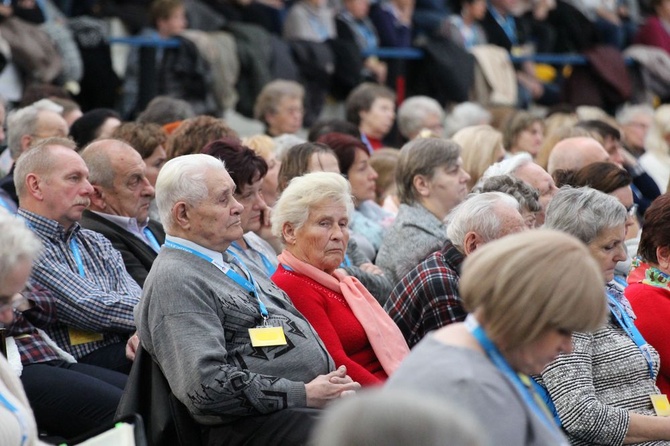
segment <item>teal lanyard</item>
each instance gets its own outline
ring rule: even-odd
[[[144,234],[148,240],[150,245],[155,252],[159,252],[160,250],[160,245],[155,237],[148,227],[144,227],[143,231]]]
[[[345,252],[345,255],[343,261],[340,265],[340,268],[348,267],[352,265],[351,261],[348,255]]]
[[[607,294],[610,310],[619,325],[630,338],[637,346],[647,362],[651,379],[654,380],[654,364],[649,344],[646,341],[635,325],[632,319],[625,311],[623,307],[612,294],[608,290]]]
[[[78,270],[79,274],[82,278],[86,277],[85,271],[83,263],[78,245],[74,236],[72,236],[69,243],[71,251],[74,257]]]
[[[28,430],[26,419],[16,406],[14,406],[11,402],[7,400],[5,396],[0,393],[0,405],[4,406],[6,409],[16,416],[17,419],[21,428],[21,444],[22,446],[26,444],[28,438],[27,434]]]
[[[262,261],[268,277],[272,276],[276,270],[276,268],[269,260],[265,255],[258,251],[254,249],[248,244],[250,250],[254,252],[259,255]],[[235,241],[231,243],[231,247],[238,251],[239,253],[244,254],[244,248]]]
[[[543,401],[552,403],[547,409],[554,414],[554,420],[548,418],[547,414],[537,403],[532,393],[533,391],[537,392],[540,387],[535,381],[531,379],[532,390],[525,385],[503,356],[471,313],[465,318],[465,325],[469,332],[473,335],[485,352],[491,361],[517,390],[521,395],[525,403],[537,416],[549,431],[554,433],[558,433],[558,429],[561,425],[551,400],[544,396]],[[542,388],[542,392],[538,392],[539,396],[546,392]]]
[[[516,25],[513,17],[509,14],[504,17],[493,7],[489,6],[489,11],[493,17],[503,30],[509,39],[512,45],[517,45],[518,42],[516,32]]]
[[[1,197],[0,198],[0,206],[7,210],[10,214],[14,214],[14,212],[12,208],[10,207],[9,203],[5,202],[7,201]]]
[[[163,246],[188,252],[209,262],[248,292],[250,296],[254,297],[257,301],[260,313],[264,320],[268,320],[269,314],[265,304],[261,301],[259,293],[257,291],[257,285],[250,272],[237,256],[229,250],[225,251],[235,259],[235,264],[243,270],[248,277],[248,279],[239,274],[227,266],[216,263],[214,259],[196,250],[174,242],[167,240]]]

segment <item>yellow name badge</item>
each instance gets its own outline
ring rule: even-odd
[[[70,345],[75,346],[92,342],[99,341],[103,341],[103,334],[99,333],[90,332],[90,331],[81,330],[74,328],[69,328],[68,331],[69,331]]]
[[[655,411],[657,416],[666,417],[670,416],[670,404],[667,395],[663,394],[655,394],[650,396],[651,400]]]
[[[249,333],[251,341],[253,347],[264,347],[286,345],[287,343],[283,329],[283,327],[259,327],[249,329]]]

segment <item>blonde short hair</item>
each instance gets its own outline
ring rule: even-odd
[[[253,135],[255,136],[246,137],[241,139],[242,145],[251,148],[255,153],[263,158],[267,161],[275,156],[275,149],[277,144],[273,138],[269,136],[265,135]]]
[[[576,238],[558,231],[541,229],[508,236],[489,243],[478,249],[465,260],[459,286],[463,306],[469,312],[476,312],[492,341],[506,350],[518,348],[533,343],[549,330],[556,329],[572,332],[588,332],[599,328],[604,323],[608,310],[600,269],[589,253],[587,247]]]
[[[488,125],[478,125],[464,128],[456,133],[451,139],[461,146],[461,157],[463,161],[463,168],[471,177],[467,184],[470,190],[476,184],[487,168],[497,162],[496,154],[502,146],[503,136],[501,132]]]
[[[312,207],[324,202],[342,203],[346,206],[348,217],[352,216],[354,207],[350,183],[339,174],[328,172],[314,172],[293,178],[283,192],[273,208],[272,221],[272,231],[273,235],[283,240],[282,229],[285,223],[289,223],[296,229],[300,229],[307,220]]]

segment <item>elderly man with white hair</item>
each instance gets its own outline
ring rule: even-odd
[[[463,321],[466,315],[459,297],[458,286],[461,266],[465,258],[483,244],[510,234],[525,230],[526,226],[519,209],[519,204],[512,196],[499,192],[488,192],[472,196],[455,208],[447,218],[447,240],[441,250],[433,253],[403,277],[393,290],[385,306],[386,310],[401,330],[410,347],[414,346],[429,332],[448,324]]]
[[[64,108],[50,100],[44,99],[25,107],[12,111],[7,118],[7,136],[8,152],[14,162],[33,145],[41,139],[52,137],[66,137],[68,133],[68,124],[60,114]],[[0,187],[14,204],[19,203],[13,178],[14,166],[12,166],[10,172],[0,180]]]
[[[552,177],[540,166],[534,163],[532,157],[527,153],[519,153],[491,166],[485,171],[480,180],[480,184],[490,177],[501,175],[510,175],[523,181],[538,190],[541,209],[536,215],[536,227],[540,227],[544,223],[546,208],[551,200],[558,190]]]
[[[432,98],[425,96],[414,96],[406,99],[399,107],[397,113],[397,122],[399,131],[406,139],[411,140],[415,138],[420,134],[422,130],[427,130],[439,137],[444,136],[444,111],[438,102]]]
[[[243,234],[240,218],[243,207],[234,198],[235,185],[221,160],[205,154],[192,154],[171,159],[162,169],[156,183],[157,204],[166,232],[166,241],[145,281],[143,297],[137,311],[138,327],[142,346],[160,366],[176,398],[183,403],[196,421],[204,425],[211,445],[284,445],[304,443],[322,407],[332,400],[355,391],[361,386],[349,378],[345,366],[335,369],[333,360],[312,327],[291,303],[287,296],[272,283],[254,263],[244,264],[228,247]]]

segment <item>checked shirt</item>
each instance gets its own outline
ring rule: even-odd
[[[104,236],[81,228],[77,222],[69,232],[55,221],[19,208],[18,214],[41,240],[45,248],[35,264],[31,278],[34,283],[50,291],[56,303],[57,322],[48,326],[46,331],[60,347],[78,359],[102,347],[127,340],[129,334],[135,331],[133,309],[139,302],[142,290],[126,271],[120,254]],[[69,327],[103,335],[102,339],[71,346]],[[70,244],[71,238],[77,242],[86,277],[81,277]]]
[[[458,291],[458,286],[460,275],[460,270],[464,257],[448,239],[442,250],[433,253],[403,277],[393,290],[385,306],[386,310],[402,332],[410,348],[416,344],[429,332],[451,323],[463,321],[467,315],[462,307]]]

